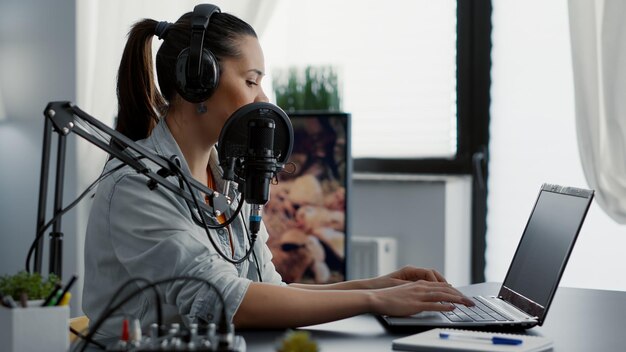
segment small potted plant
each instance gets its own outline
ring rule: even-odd
[[[28,300],[31,306],[35,304],[35,303],[31,301],[43,300],[50,295],[56,285],[60,280],[55,274],[50,274],[46,279],[38,273],[30,273],[22,271],[14,275],[5,275],[0,277],[0,291],[3,296],[9,295],[17,302]]]
[[[37,273],[20,272],[14,275],[0,276],[0,291],[3,305],[0,309],[0,339],[3,352],[34,351],[67,351],[69,347],[69,336],[68,332],[69,318],[69,307],[65,305],[61,306],[52,305],[43,307],[42,304],[61,280],[57,276],[52,274],[46,278]],[[38,338],[32,338],[34,332]]]
[[[276,352],[317,352],[320,350],[318,345],[311,337],[310,333],[306,331],[298,331],[289,330],[282,338],[277,341],[276,346]]]

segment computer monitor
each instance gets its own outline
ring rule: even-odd
[[[299,112],[288,114],[293,125],[294,135],[294,145],[292,154],[284,171],[278,175],[278,183],[271,187],[270,200],[264,209],[264,222],[270,235],[267,243],[273,255],[273,263],[285,282],[314,283],[331,283],[346,280],[346,257],[349,232],[348,210],[352,164],[350,150],[350,115],[346,113],[324,112]]]

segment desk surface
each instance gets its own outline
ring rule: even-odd
[[[624,329],[626,316],[626,292],[569,288],[559,288],[549,310],[543,326],[527,330],[528,334],[547,336],[554,341],[554,351],[625,351],[626,341],[626,330]],[[311,332],[312,338],[319,344],[320,350],[325,352],[340,351],[391,351],[391,340],[408,334],[391,334],[386,331],[373,315],[362,315],[356,317],[301,329]],[[249,351],[273,351],[277,339],[285,333],[281,331],[240,331],[237,333],[245,337]],[[495,283],[485,283],[461,288],[466,295],[475,295],[479,292],[497,294],[500,285]]]

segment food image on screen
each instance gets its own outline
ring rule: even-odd
[[[285,172],[278,174],[278,183],[271,186],[270,200],[264,209],[264,222],[270,235],[268,245],[273,255],[272,261],[285,282],[316,283],[331,283],[345,280],[346,210],[346,193],[349,152],[346,133],[348,129],[347,114],[319,114],[310,116],[299,115],[290,117],[294,128],[294,148]]]

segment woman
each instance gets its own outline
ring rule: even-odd
[[[152,191],[146,185],[146,178],[125,166],[100,185],[90,215],[85,250],[86,269],[83,308],[89,318],[96,319],[119,285],[132,277],[141,277],[153,281],[168,277],[185,275],[207,279],[216,286],[225,301],[227,319],[238,327],[285,328],[321,323],[364,313],[372,313],[403,316],[426,310],[445,311],[454,309],[450,302],[472,305],[471,301],[453,289],[437,271],[409,267],[378,278],[323,285],[285,284],[271,262],[271,255],[266,245],[268,235],[263,227],[255,246],[256,256],[235,266],[222,258],[211,244],[202,228],[194,224],[186,203],[160,186]],[[119,112],[116,129],[167,159],[177,154],[185,172],[212,189],[222,189],[223,182],[215,145],[226,119],[244,104],[268,100],[261,87],[265,69],[263,53],[254,30],[246,23],[231,15],[218,12],[211,15],[202,46],[214,54],[218,63],[219,77],[217,87],[199,102],[181,88],[176,75],[177,56],[190,45],[192,13],[185,14],[172,25],[147,19],[135,24],[130,31],[118,74]],[[182,320],[186,323],[217,321],[221,307],[215,292],[196,282],[177,282],[160,287],[166,305],[165,316],[168,321]],[[210,230],[221,250],[232,258],[242,258],[248,244],[243,224],[238,217],[227,229]],[[144,325],[154,322],[151,293],[147,293],[124,306],[124,315],[139,317]],[[156,88],[153,76],[151,45],[154,34],[164,40],[157,54],[156,68],[160,91]],[[119,320],[111,319],[100,331],[100,337],[119,333]],[[119,166],[119,161],[111,160],[106,169]],[[234,190],[228,196],[238,199]],[[236,202],[226,215],[232,215]],[[212,219],[216,224],[224,219]]]

